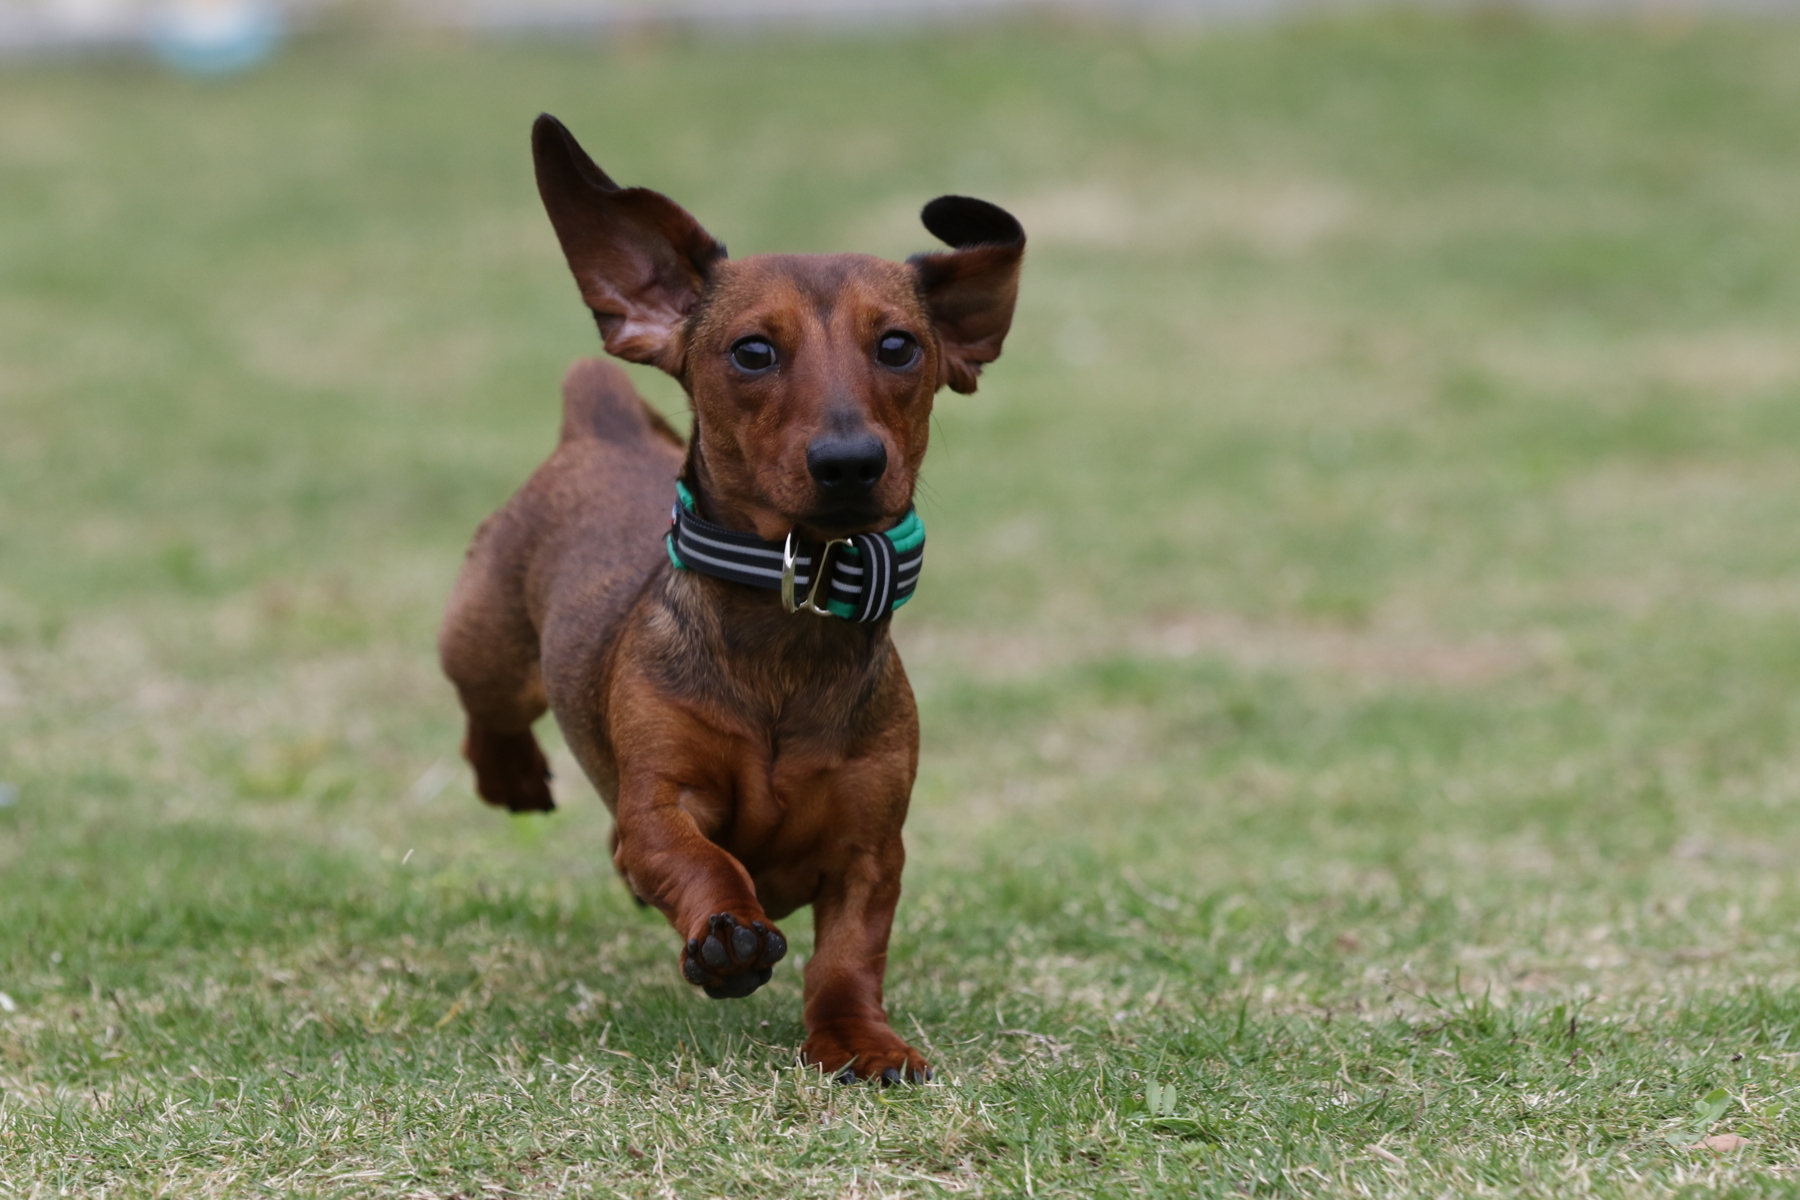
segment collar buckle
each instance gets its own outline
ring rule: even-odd
[[[787,612],[792,614],[804,611],[823,617],[835,616],[830,610],[817,604],[821,588],[829,576],[828,567],[833,547],[853,545],[852,539],[843,538],[831,539],[823,544],[811,575],[810,585],[804,598],[796,602],[796,570],[798,563],[800,544],[794,530],[789,530],[784,545],[780,590],[782,602]]]

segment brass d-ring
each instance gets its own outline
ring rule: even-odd
[[[818,556],[807,593],[798,603],[795,598],[795,575],[798,562],[799,543],[794,531],[790,530],[784,545],[781,593],[782,602],[788,613],[804,611],[820,616],[834,616],[830,609],[817,605],[817,598],[828,575],[827,569],[833,547],[853,545],[850,539],[832,539],[825,542]]]

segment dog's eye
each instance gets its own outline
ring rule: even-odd
[[[733,344],[730,352],[732,360],[737,367],[749,373],[761,373],[773,367],[777,361],[774,347],[766,340],[759,337],[746,337]]]
[[[894,368],[910,367],[919,357],[919,343],[909,334],[898,331],[891,331],[882,335],[878,342],[875,357],[883,365]]]

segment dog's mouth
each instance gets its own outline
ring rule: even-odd
[[[888,516],[872,509],[858,506],[815,511],[797,518],[795,523],[802,535],[816,534],[822,540],[876,532],[892,527],[900,518]]]

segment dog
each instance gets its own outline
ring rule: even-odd
[[[843,1081],[926,1082],[930,1064],[891,1029],[882,1001],[887,948],[905,858],[901,832],[918,763],[918,713],[888,625],[918,581],[925,532],[912,506],[936,391],[974,392],[982,367],[999,356],[1013,313],[1026,235],[1012,215],[981,200],[945,195],[924,206],[923,224],[952,248],[895,262],[862,255],[763,255],[736,260],[682,208],[658,192],[614,184],[556,118],[541,115],[531,135],[538,189],[569,266],[610,355],[667,371],[690,397],[693,433],[684,441],[635,391],[622,368],[603,359],[578,360],[565,378],[560,443],[519,492],[477,530],[441,625],[439,655],[468,719],[463,751],[484,801],[517,813],[553,809],[547,765],[531,727],[548,709],[614,818],[613,861],[635,898],[663,912],[681,939],[680,975],[715,998],[743,998],[767,981],[788,945],[774,921],[811,904],[816,948],[804,968],[804,1061]]]

